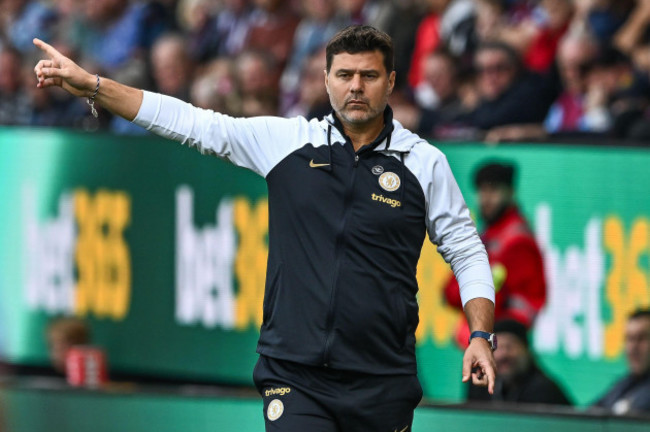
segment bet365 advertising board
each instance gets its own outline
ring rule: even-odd
[[[0,134],[0,354],[14,363],[48,364],[44,330],[50,319],[70,314],[89,321],[94,343],[106,349],[111,369],[153,375],[250,384],[258,330],[261,323],[268,236],[266,184],[256,174],[157,137],[134,137],[4,128]],[[438,146],[445,152],[470,208],[477,208],[471,177],[477,165],[488,159],[510,160],[518,166],[518,200],[531,223],[544,254],[548,286],[548,303],[538,318],[532,345],[542,366],[563,385],[578,405],[587,405],[624,372],[623,333],[627,313],[650,302],[650,152],[638,149],[536,145],[520,145],[489,148],[479,144],[447,144]],[[462,353],[455,345],[454,336],[460,315],[444,305],[442,289],[451,271],[427,242],[418,267],[420,323],[417,333],[420,376],[427,397],[450,401],[462,400],[464,391],[460,383]]]

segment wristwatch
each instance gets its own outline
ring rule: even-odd
[[[472,332],[469,338],[470,343],[473,338],[477,337],[485,339],[489,342],[492,350],[493,351],[497,349],[497,338],[495,333],[491,333],[480,331],[475,331],[473,332]]]

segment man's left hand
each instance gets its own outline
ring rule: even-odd
[[[496,375],[496,371],[494,357],[489,342],[481,338],[473,338],[465,352],[463,360],[463,374],[462,382],[468,382],[471,378],[473,385],[487,386],[490,394],[494,394],[494,387]]]

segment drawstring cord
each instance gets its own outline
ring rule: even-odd
[[[325,166],[326,171],[331,172],[332,172],[332,144],[331,139],[332,129],[332,125],[328,123],[327,143],[328,141],[328,160],[329,164],[326,168]]]

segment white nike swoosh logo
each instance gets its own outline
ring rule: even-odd
[[[319,167],[328,166],[331,164],[329,163],[314,163],[313,159],[312,159],[309,164],[310,167],[315,168]]]

